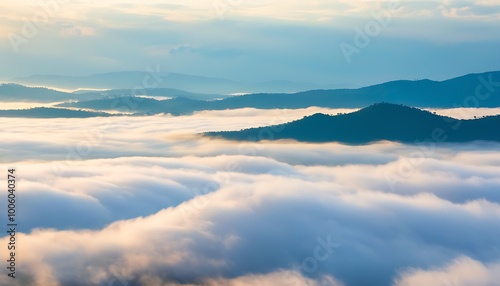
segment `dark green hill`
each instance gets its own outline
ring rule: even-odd
[[[429,140],[436,142],[462,142],[479,140],[494,141],[500,141],[500,116],[494,116],[471,120],[459,120],[434,114],[415,108],[399,105],[384,103],[379,103],[349,114],[345,114],[334,116],[322,114],[315,114],[296,121],[276,126],[253,128],[239,131],[217,132],[210,132],[205,135],[220,137],[232,140],[244,140],[257,141],[261,140],[292,139],[307,142],[339,142],[351,144],[364,144],[377,141],[385,140],[409,143],[414,143]]]

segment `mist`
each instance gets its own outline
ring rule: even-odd
[[[444,143],[428,146],[385,142],[356,146],[333,143],[312,144],[293,141],[234,142],[203,137],[199,133],[211,130],[235,130],[290,121],[317,112],[349,112],[310,108],[298,110],[254,110],[206,111],[183,117],[164,116],[69,119],[0,119],[4,127],[16,122],[16,132],[0,131],[11,140],[0,142],[2,161],[17,169],[19,180],[21,234],[22,262],[15,285],[103,285],[119,281],[124,285],[339,285],[441,285],[443,281],[479,285],[492,285],[499,262],[500,197],[496,191],[500,186],[500,144],[484,142],[454,144]],[[462,267],[477,269],[463,274]],[[1,276],[0,283],[12,282]],[[7,211],[2,204],[0,212]]]

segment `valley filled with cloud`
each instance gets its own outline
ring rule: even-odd
[[[302,143],[291,140],[251,142],[235,142],[201,136],[202,131],[233,130],[288,122],[319,111],[335,114],[344,110],[310,108],[295,110],[257,110],[203,111],[190,116],[175,117],[167,115],[77,119],[26,119],[0,118],[1,126],[11,126],[16,119],[16,130],[2,130],[0,147],[3,161],[17,169],[19,180],[19,219],[22,223],[19,238],[22,248],[20,270],[14,284],[5,276],[0,277],[0,283],[11,285],[402,285],[496,285],[500,263],[500,196],[497,191],[500,186],[500,144],[489,142],[414,144],[384,142],[355,146],[332,143]],[[7,212],[3,204],[0,212]]]

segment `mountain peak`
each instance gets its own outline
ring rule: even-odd
[[[299,120],[280,125],[280,128],[266,127],[248,129],[239,131],[221,132],[210,132],[205,135],[220,137],[232,140],[262,140],[259,135],[278,129],[283,131],[273,133],[272,139],[292,139],[307,142],[340,142],[350,144],[363,144],[385,140],[398,142],[413,143],[431,140],[436,143],[447,142],[461,142],[481,140],[490,141],[500,141],[500,116],[496,116],[473,120],[459,120],[441,116],[416,108],[390,103],[377,103],[355,112],[333,116],[319,113],[308,116]]]

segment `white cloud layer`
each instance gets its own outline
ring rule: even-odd
[[[294,111],[256,110],[207,112],[185,117],[158,116],[113,118],[108,122],[98,119],[60,120],[0,119],[2,126],[16,125],[15,132],[3,130],[1,136],[11,138],[0,142],[4,162],[18,169],[19,220],[23,233],[19,235],[19,260],[18,277],[13,285],[121,285],[216,285],[447,285],[447,281],[463,283],[458,285],[495,285],[500,259],[500,194],[500,159],[498,143],[443,144],[436,146],[405,145],[385,142],[364,146],[347,146],[333,143],[307,144],[289,141],[250,143],[236,143],[197,137],[192,134],[208,130],[236,129],[299,118],[316,109]],[[0,284],[11,283],[4,274],[0,279]],[[5,236],[0,242],[3,246],[8,242]],[[0,213],[7,211],[2,203]]]
[[[460,257],[443,267],[430,270],[415,269],[409,270],[403,273],[401,278],[397,280],[395,286],[418,286],[422,285],[435,286],[439,286],[443,285],[450,286],[471,285],[480,286],[492,286],[497,285],[500,280],[500,263],[498,262],[485,264],[467,257]]]

